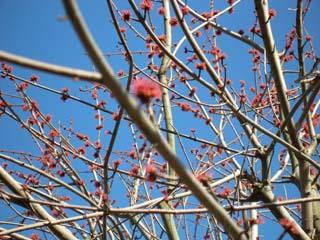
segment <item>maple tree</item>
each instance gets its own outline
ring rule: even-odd
[[[66,16],[60,17],[60,21],[70,22],[93,65],[95,71],[82,70],[36,60],[0,50],[1,71],[0,120],[16,128],[9,134],[15,137],[15,149],[0,147],[0,203],[5,212],[0,218],[0,239],[199,239],[257,239],[261,236],[282,239],[288,236],[294,239],[320,239],[319,152],[319,105],[320,73],[317,69],[319,61],[314,42],[319,41],[305,23],[314,6],[311,0],[298,0],[290,3],[294,21],[287,24],[287,32],[281,32],[282,42],[274,28],[280,14],[276,7],[268,7],[268,0],[254,0],[251,5],[241,0],[216,1],[150,0],[106,1],[106,8],[114,36],[108,40],[112,52],[102,52],[92,34],[75,0],[63,0]],[[68,77],[74,81],[63,79],[64,87],[51,86],[47,75],[41,77],[42,72]],[[244,16],[252,16],[251,26],[237,29],[224,25],[224,21],[235,23]],[[42,93],[54,95],[54,101],[40,101]],[[23,66],[33,71],[32,76],[20,70]],[[4,133],[6,125],[2,124],[0,128]],[[277,233],[271,236],[270,229]],[[53,104],[60,109],[50,108]]]

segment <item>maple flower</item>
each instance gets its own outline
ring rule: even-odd
[[[188,14],[190,10],[188,6],[183,6],[181,9],[183,15],[187,15]]]
[[[158,14],[163,15],[164,15],[165,11],[165,8],[164,7],[160,7],[159,9],[158,7]]]
[[[200,63],[198,63],[195,65],[196,69],[201,70],[205,70],[206,68],[206,63],[204,62]]]
[[[59,132],[55,129],[52,129],[49,134],[50,137],[53,138],[58,137],[59,136]]]
[[[312,42],[312,37],[309,35],[306,36],[306,41],[310,42],[311,40]]]
[[[122,19],[125,21],[130,21],[131,14],[129,10],[123,10],[122,13]]]
[[[231,189],[227,187],[228,188],[225,188],[221,191],[219,195],[224,198],[226,198],[231,195],[232,190]]]
[[[154,165],[150,164],[149,163],[146,167],[147,180],[151,182],[155,182],[157,177],[157,169]]]
[[[202,173],[200,174],[196,177],[198,181],[202,183],[204,186],[208,187],[211,180],[212,180],[212,176],[211,178],[210,174],[206,173]]]
[[[40,238],[38,234],[34,233],[33,233],[30,238],[33,240],[40,240]]]
[[[30,81],[34,83],[38,82],[39,77],[35,75],[31,75],[30,80]]]
[[[162,91],[159,85],[156,83],[152,81],[141,77],[137,77],[133,82],[131,86],[131,89],[135,95],[135,96],[139,98],[142,103],[149,103],[153,98],[160,99],[162,95]]]
[[[277,15],[275,14],[277,14],[275,9],[269,9],[269,18],[271,19]]]
[[[172,17],[169,21],[170,25],[173,26],[177,26],[178,25],[178,21],[176,17]]]
[[[153,2],[150,0],[142,0],[140,4],[141,9],[148,11],[149,11],[151,10],[153,6]]]
[[[86,151],[86,148],[82,146],[83,147],[79,147],[78,149],[78,153],[82,155],[85,155]]]

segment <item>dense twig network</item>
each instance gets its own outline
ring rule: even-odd
[[[17,129],[12,135],[21,135],[26,143],[17,142],[16,149],[0,147],[0,202],[6,213],[0,217],[0,239],[221,239],[269,239],[268,229],[273,228],[278,235],[271,239],[282,239],[288,236],[294,239],[320,239],[319,153],[318,149],[320,116],[319,105],[320,74],[317,69],[319,61],[308,27],[304,22],[313,6],[310,0],[297,0],[294,7],[295,21],[287,25],[293,26],[285,36],[284,46],[273,29],[277,16],[277,10],[268,6],[268,0],[255,0],[249,4],[245,1],[192,1],[174,0],[106,1],[106,10],[110,21],[108,25],[117,38],[108,40],[111,48],[104,52],[97,44],[75,0],[63,0],[66,15],[58,19],[63,22],[68,21],[84,48],[85,53],[92,61],[95,71],[88,71],[47,63],[0,50],[1,72],[0,121],[10,122]],[[237,20],[237,11],[244,11],[254,19],[249,30],[234,29],[226,24]],[[74,79],[77,88],[69,87],[70,80],[66,80],[62,90],[51,84],[46,75],[40,78],[41,71]],[[41,92],[49,95],[66,111],[66,115],[47,111],[43,105],[57,103],[41,103]],[[31,77],[15,71],[22,67],[33,69],[34,73]],[[117,60],[120,67],[116,72],[108,65]],[[237,78],[235,71],[243,71],[248,79]],[[85,130],[80,127],[86,121]]]

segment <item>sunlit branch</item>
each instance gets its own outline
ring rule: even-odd
[[[186,170],[181,162],[174,153],[173,153],[168,145],[161,136],[158,130],[154,129],[153,125],[139,108],[136,103],[123,89],[115,77],[112,70],[105,60],[100,50],[89,32],[77,6],[75,1],[68,1],[64,1],[67,12],[78,35],[96,66],[107,81],[104,82],[108,88],[110,88],[112,92],[119,102],[126,110],[130,117],[145,134],[148,139],[169,163],[194,194],[210,211],[232,236],[241,239],[247,239],[242,229],[238,226],[234,222],[223,209],[219,203],[212,197],[190,172]]]
[[[4,51],[0,51],[0,60],[8,62],[31,68],[38,70],[49,72],[55,74],[63,75],[68,76],[76,80],[78,79],[82,79],[99,83],[103,82],[102,81],[102,75],[98,73],[86,71],[83,70],[70,68],[52,64],[45,62],[35,60],[17,55],[12,54]]]

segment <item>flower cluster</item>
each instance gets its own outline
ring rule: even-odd
[[[150,11],[151,10],[153,6],[153,2],[150,0],[142,0],[140,4],[141,9],[146,11]]]
[[[131,14],[129,10],[124,10],[120,13],[122,13],[122,19],[125,21],[130,21],[131,15]]]
[[[151,182],[155,182],[157,178],[158,173],[157,172],[157,168],[152,164],[148,164],[146,167],[146,176],[147,180]]]
[[[152,99],[157,98],[155,99],[160,99],[162,95],[162,91],[160,86],[156,83],[152,81],[141,77],[137,77],[133,82],[131,88],[131,89],[134,94],[142,103],[147,104],[145,103],[150,103]]]

